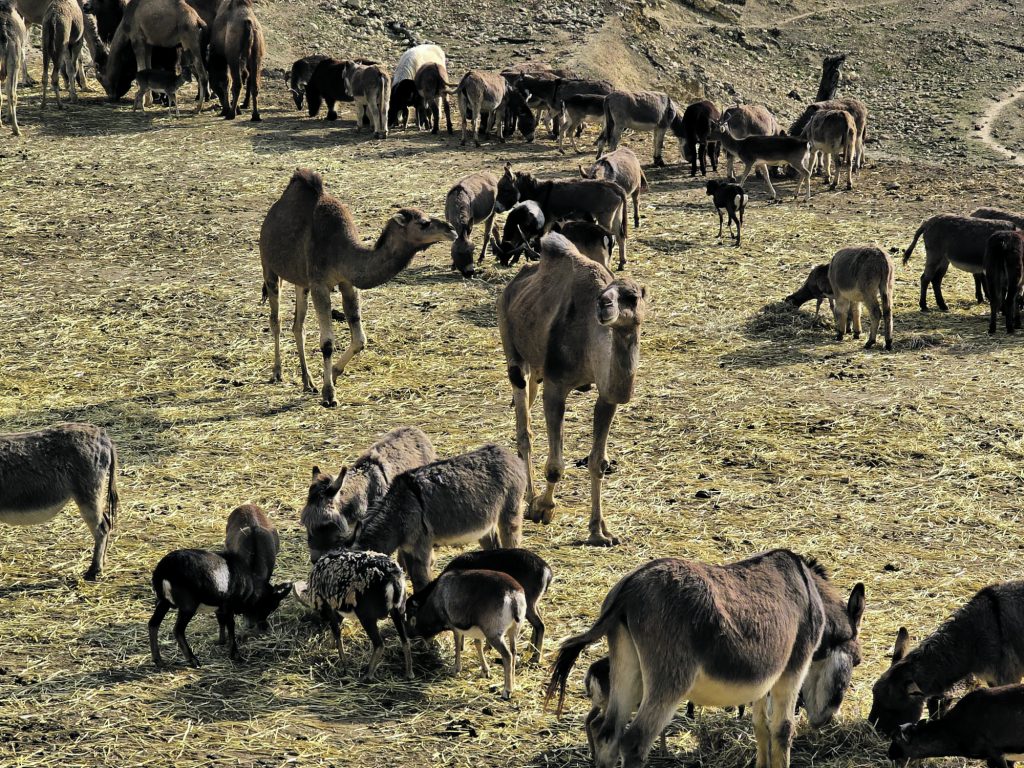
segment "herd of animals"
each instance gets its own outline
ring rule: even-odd
[[[518,132],[532,142],[542,121],[575,148],[584,122],[601,122],[597,161],[575,178],[544,180],[506,165],[501,176],[483,170],[460,179],[446,196],[444,220],[407,207],[391,216],[373,247],[365,245],[347,208],[313,171],[298,169],[263,221],[259,244],[274,350],[272,381],[282,381],[279,304],[283,281],[296,287],[294,324],[303,388],[317,393],[304,356],[304,321],[311,295],[320,330],[323,405],[336,406],[335,379],[365,344],[359,291],[385,284],[434,242],[451,242],[452,268],[470,277],[489,249],[503,266],[527,260],[498,298],[498,325],[513,395],[518,455],[494,444],[441,459],[422,430],[404,426],[386,434],[335,476],[315,467],[302,515],[312,569],[304,582],[272,583],[281,538],[265,511],[246,503],[229,514],[222,550],[174,550],[159,561],[151,577],[156,606],[148,627],[152,660],[162,664],[157,632],[169,610],[177,610],[173,634],[187,663],[199,666],[185,632],[201,608],[212,608],[231,658],[238,658],[234,618],[241,614],[257,632],[290,593],[327,621],[343,661],[342,621],[355,617],[373,645],[362,678],[373,679],[385,650],[378,623],[390,618],[403,648],[405,677],[415,676],[409,641],[453,631],[457,674],[466,637],[473,639],[483,673],[489,674],[485,645],[501,655],[505,699],[514,693],[520,624],[530,623],[533,660],[542,660],[545,626],[539,605],[553,583],[553,571],[539,555],[521,548],[523,518],[550,524],[564,469],[561,430],[570,392],[597,389],[592,449],[586,463],[591,480],[590,545],[617,544],[602,514],[601,483],[610,466],[605,450],[616,407],[633,397],[646,304],[646,288],[610,270],[613,252],[624,270],[631,200],[634,228],[640,227],[639,196],[650,189],[637,155],[618,145],[624,130],[654,133],[654,165],[663,165],[664,138],[671,131],[693,176],[716,170],[724,150],[729,178],[707,181],[707,193],[739,246],[748,196],[743,183],[757,169],[774,198],[773,167],[789,165],[807,196],[819,162],[833,190],[844,167],[848,190],[863,165],[868,112],[862,101],[825,94],[785,132],[765,107],[719,107],[703,99],[682,110],[663,92],[630,92],[542,65],[522,65],[497,73],[472,70],[453,89],[442,49],[422,44],[404,53],[391,73],[375,60],[305,57],[286,76],[297,108],[335,120],[339,103],[353,102],[358,130],[368,125],[379,138],[409,122],[438,134],[442,111],[451,134],[450,93],[456,94],[464,143],[495,133],[501,142]],[[602,768],[641,766],[680,703],[752,709],[758,768],[787,767],[799,709],[816,728],[835,718],[860,660],[859,641],[866,600],[863,583],[843,596],[816,560],[780,548],[723,566],[665,557],[639,566],[611,588],[591,629],[560,644],[546,694],[561,714],[569,674],[585,647],[606,638],[609,654],[590,666],[584,683],[593,705],[584,725],[593,760]],[[17,84],[27,44],[25,21],[43,26],[44,104],[48,77],[59,107],[62,81],[73,102],[85,77],[80,48],[88,42],[99,80],[110,97],[121,98],[137,82],[136,109],[160,93],[176,108],[178,91],[196,76],[199,111],[211,88],[226,118],[237,116],[242,87],[257,121],[264,38],[250,0],[87,0],[0,0],[0,51],[9,116],[17,135]],[[888,755],[895,761],[956,754],[1005,767],[1024,755],[1024,580],[986,586],[914,650],[901,628],[890,666],[874,685],[870,721],[892,740]],[[119,509],[117,449],[104,429],[85,424],[65,424],[33,432],[0,435],[0,521],[16,524],[46,523],[73,499],[95,538],[87,580],[99,577]],[[950,263],[975,275],[977,300],[990,299],[990,334],[1003,311],[1010,334],[1018,327],[1024,264],[1024,216],[981,207],[968,216],[942,214],[923,221],[904,256],[905,263],[921,236],[927,253],[919,306],[932,285],[937,306],[946,311],[940,285]],[[838,338],[860,334],[860,304],[871,314],[868,348],[881,332],[891,350],[894,262],[877,246],[842,248],[786,300],[793,305],[830,300]],[[543,494],[533,486],[530,412],[542,386],[549,446]],[[330,294],[339,289],[352,339],[336,361]],[[483,548],[460,555],[435,575],[434,549],[476,542]],[[952,692],[971,680],[987,683],[953,702]],[[478,258],[471,234],[484,230]],[[738,183],[732,179],[736,159],[745,166]],[[494,222],[506,213],[500,240]]]

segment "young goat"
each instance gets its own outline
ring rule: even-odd
[[[341,626],[345,618],[356,617],[372,643],[373,649],[361,679],[365,681],[373,678],[383,653],[383,643],[377,623],[389,615],[396,628],[403,647],[406,679],[413,679],[410,644],[405,629],[405,575],[400,567],[387,556],[375,552],[335,550],[325,554],[316,561],[309,576],[305,599],[328,620],[335,640],[340,660],[344,661],[344,646],[341,634]]]
[[[723,237],[723,209],[727,212],[730,236],[735,238],[735,245],[739,246],[741,242],[741,232],[748,196],[741,185],[718,180],[711,180],[706,183],[706,195],[711,196],[720,220],[719,240]],[[736,233],[733,237],[732,230],[733,221],[736,223]]]
[[[160,69],[145,69],[137,72],[138,92],[134,101],[133,111],[141,109],[145,112],[144,97],[149,92],[166,95],[168,115],[173,105],[175,116],[180,116],[176,95],[177,91],[186,83],[192,81],[191,69],[186,65],[179,74]]]
[[[492,236],[492,251],[503,266],[516,263],[526,248],[536,251],[539,247],[539,238],[544,234],[546,227],[546,220],[542,209],[537,201],[529,200],[518,203],[510,210],[505,222],[500,243]]]
[[[548,564],[539,556],[528,550],[520,548],[501,548],[464,553],[451,560],[441,574],[458,571],[475,570],[497,571],[511,576],[523,589],[526,600],[526,618],[533,630],[530,641],[536,653],[535,661],[541,661],[545,627],[539,608],[539,603],[546,593],[552,581],[553,574]]]
[[[892,741],[888,754],[891,760],[903,765],[913,759],[954,756],[987,761],[989,768],[1007,768],[1016,760],[1024,760],[1024,685],[1009,685],[1002,687],[976,690],[966,695],[947,713],[937,720],[903,725]]]
[[[1006,319],[1006,329],[1008,334],[1013,334],[1021,324],[1021,296],[1024,291],[1024,237],[1020,231],[998,232],[990,236],[987,244],[984,263],[986,284],[990,305],[989,334],[995,334],[998,313],[1002,310]]]
[[[501,654],[504,676],[503,699],[510,699],[514,689],[516,658],[516,638],[527,609],[527,601],[523,587],[508,574],[490,570],[466,570],[445,572],[435,581],[415,592],[408,602],[409,634],[414,637],[432,638],[446,629],[455,632],[455,674],[460,674],[462,667],[461,656],[465,638],[474,639],[484,678],[490,673],[482,644],[485,640]]]
[[[475,541],[488,548],[519,546],[521,540],[522,502],[526,485],[526,469],[521,459],[505,449],[492,444],[467,453],[410,470],[396,477],[384,498],[372,508],[359,527],[353,545],[356,549],[376,551],[389,555],[400,549],[415,590],[423,588],[430,580],[434,546],[438,544],[456,544]]]

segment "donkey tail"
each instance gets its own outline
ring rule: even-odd
[[[921,225],[916,232],[912,241],[904,253],[902,262],[905,266],[909,262],[912,253],[920,236],[925,232],[930,221],[931,220],[927,220],[921,224]]]

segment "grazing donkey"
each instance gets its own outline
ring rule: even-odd
[[[821,264],[813,267],[801,288],[783,300],[788,304],[798,308],[811,299],[816,299],[816,306],[814,320],[818,319],[822,303],[827,299],[829,303],[830,311],[834,312],[835,304],[832,285],[829,279],[829,270],[830,264]],[[852,325],[848,317],[846,327],[847,332],[852,332]]]
[[[666,132],[671,128],[676,137],[683,139],[682,117],[673,101],[665,93],[649,91],[632,92],[626,91],[613,91],[604,99],[604,125],[602,133],[598,140],[598,159],[603,154],[606,142],[610,152],[616,150],[625,129],[654,133],[653,162],[655,166],[664,166],[663,147]]]
[[[634,228],[640,228],[638,202],[640,194],[649,192],[648,182],[637,157],[632,150],[622,147],[602,156],[586,171],[579,165],[581,177],[585,179],[604,179],[616,183],[632,199],[634,215]]]
[[[682,122],[683,131],[681,148],[684,160],[691,162],[691,177],[696,177],[699,162],[702,177],[707,175],[707,160],[710,159],[713,172],[717,172],[721,145],[711,138],[711,127],[721,119],[721,112],[715,104],[707,99],[689,105],[683,113]]]
[[[499,141],[504,143],[504,128],[508,86],[505,78],[500,75],[471,69],[463,77],[456,89],[457,102],[462,121],[460,145],[465,146],[467,116],[471,115],[474,143],[478,148],[481,144],[479,138],[480,133],[488,133],[490,127],[496,127]],[[489,114],[488,125],[483,122],[484,113]]]
[[[388,135],[388,125],[387,114],[391,90],[390,75],[382,66],[363,64],[356,61],[348,61],[344,63],[343,77],[348,92],[353,96],[356,112],[356,129],[361,132],[364,121],[364,117],[368,115],[376,138],[386,139]]]
[[[1024,292],[1024,237],[1020,231],[998,232],[992,235],[987,243],[984,263],[986,284],[990,303],[990,314],[989,333],[994,335],[998,314],[1001,310],[1005,316],[1007,334],[1013,334],[1021,325],[1021,297]]]
[[[50,78],[58,109],[64,109],[60,96],[60,74],[64,73],[67,79],[69,98],[72,103],[77,103],[76,78],[82,48],[84,44],[84,17],[80,6],[76,0],[51,0],[47,6],[42,21],[43,74],[41,107],[45,109],[47,98],[47,77],[52,63],[52,74]]]
[[[983,301],[979,278],[983,277],[985,252],[989,237],[999,231],[1011,231],[1015,225],[1009,221],[970,217],[951,214],[940,214],[926,219],[917,230],[911,243],[904,253],[903,264],[908,263],[918,240],[923,235],[926,257],[925,266],[920,279],[920,310],[927,313],[927,286],[932,285],[936,304],[940,311],[949,311],[942,294],[941,284],[950,264],[975,276],[976,297],[979,302]]]
[[[1010,685],[1002,687],[976,690],[967,694],[946,714],[937,720],[903,725],[894,737],[888,753],[889,758],[899,765],[914,759],[954,756],[985,760],[990,768],[1012,768],[1014,760],[1024,760],[1024,685]]]
[[[357,525],[386,493],[392,481],[403,472],[436,461],[436,454],[428,436],[416,427],[400,427],[382,436],[349,467],[342,467],[336,478],[320,472],[319,467],[313,467],[313,477],[306,503],[300,514],[300,523],[306,530],[310,559],[314,564],[326,552],[351,545]]]
[[[892,305],[894,288],[895,270],[892,257],[875,246],[861,246],[841,249],[834,255],[829,267],[828,275],[834,301],[834,313],[837,342],[843,338],[847,317],[852,318],[853,337],[858,340],[861,332],[860,313],[860,304],[864,303],[868,308],[871,320],[866,350],[874,346],[880,325],[884,321],[885,350],[891,350],[893,328]]]
[[[927,700],[942,696],[959,682],[972,675],[991,686],[998,686],[1018,683],[1024,675],[1024,581],[1013,581],[987,586],[978,592],[914,650],[909,652],[909,633],[902,627],[898,634],[891,665],[874,684],[869,721],[886,734],[893,735],[903,723],[918,722]]]
[[[773,550],[723,567],[667,557],[646,563],[621,579],[606,596],[598,620],[588,631],[562,642],[547,690],[547,700],[557,694],[560,714],[569,672],[584,648],[604,637],[609,638],[610,690],[606,714],[593,721],[595,758],[597,768],[614,768],[621,757],[624,768],[643,766],[652,743],[668,723],[681,700],[688,699],[701,706],[737,706],[752,701],[758,766],[788,768],[795,706],[802,687],[813,695],[805,698],[809,720],[818,728],[836,714],[860,657],[858,636],[865,605],[864,584],[856,585],[845,602],[819,564],[786,550]],[[626,721],[635,709],[637,713],[627,728]]]
[[[11,120],[13,135],[20,135],[20,129],[17,120],[17,89],[20,69],[28,43],[27,31],[23,20],[12,0],[0,0],[0,80],[4,86],[4,97]],[[0,104],[0,125],[2,125],[2,104]]]
[[[117,456],[115,446],[105,431],[93,425],[68,423],[32,432],[0,434],[0,522],[12,525],[29,525],[47,522],[55,517],[70,500],[74,500],[94,539],[92,562],[84,576],[85,580],[95,580],[102,571],[111,533],[116,523],[120,503],[116,486]]]
[[[525,465],[518,457],[501,447],[490,444],[473,451],[406,471],[393,480],[388,491],[360,523],[353,544],[354,549],[375,551],[390,555],[399,549],[416,592],[422,589],[432,578],[433,548],[439,544],[458,544],[475,541],[488,548],[519,546],[521,541],[522,501],[527,482]]]
[[[484,221],[484,239],[478,262],[483,263],[491,235],[495,215],[505,209],[497,204],[498,180],[490,172],[476,172],[463,177],[447,193],[445,204],[445,216],[447,221],[455,230],[457,236],[451,247],[452,267],[468,278],[476,272],[473,263],[474,246],[470,238],[474,226]]]

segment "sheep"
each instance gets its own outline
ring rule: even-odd
[[[856,340],[860,337],[860,302],[866,304],[871,318],[868,340],[865,345],[866,350],[874,346],[880,325],[884,321],[885,350],[891,350],[893,329],[892,310],[895,270],[891,256],[874,246],[861,246],[842,249],[836,252],[830,264],[828,274],[834,300],[834,313],[836,332],[836,341],[842,341],[848,315],[852,315],[853,335]]]
[[[364,117],[368,115],[376,138],[386,139],[388,135],[387,109],[390,102],[390,77],[386,70],[379,65],[368,65],[353,61],[348,61],[343,64],[343,76],[347,92],[352,95],[356,110],[357,131],[361,131],[364,123]]]
[[[574,151],[581,152],[576,144],[577,132],[588,118],[597,121],[603,120],[605,95],[588,93],[570,96],[562,100],[561,105],[560,119],[561,125],[558,134],[558,151],[564,154],[563,139],[568,134]]]
[[[310,55],[294,61],[286,80],[297,109],[301,111],[307,85],[317,65],[330,57],[323,55]]]
[[[521,459],[503,448],[490,444],[473,451],[406,471],[394,479],[386,495],[370,511],[360,524],[352,548],[381,552],[388,555],[400,550],[415,590],[421,589],[430,581],[434,545],[479,541],[483,547],[518,547],[521,541],[522,501],[526,486],[526,469]]]
[[[714,141],[719,132],[718,128],[727,127],[730,135],[737,140],[755,136],[775,136],[780,134],[778,123],[773,114],[765,107],[761,105],[736,105],[726,109],[722,114],[721,119],[717,125],[713,126],[708,139]],[[727,175],[730,180],[734,180],[734,163],[735,155],[723,144],[727,154]]]
[[[997,232],[990,236],[986,248],[984,264],[987,287],[990,304],[989,334],[995,334],[998,313],[1002,310],[1006,319],[1006,329],[1008,334],[1013,334],[1021,323],[1021,296],[1024,291],[1024,237],[1020,231]]]
[[[606,269],[610,269],[611,260],[615,237],[611,231],[598,223],[578,220],[555,222],[550,231],[564,236],[574,245],[581,255],[603,265]]]
[[[483,648],[484,639],[501,654],[504,676],[503,699],[510,699],[514,689],[517,633],[527,611],[526,597],[522,586],[508,574],[489,570],[466,570],[445,572],[436,581],[416,590],[408,602],[409,636],[429,639],[446,630],[455,632],[455,674],[460,674],[462,667],[461,657],[465,636],[474,639],[483,677],[489,677],[490,672]]]
[[[62,71],[67,78],[69,98],[72,103],[77,103],[76,76],[84,40],[84,17],[80,6],[76,0],[50,0],[43,17],[42,27],[43,73],[41,106],[45,109],[47,98],[47,74],[52,63],[52,72],[50,82],[53,88],[58,109],[64,109],[60,96],[59,76]]]
[[[4,85],[4,98],[0,100],[0,126],[2,126],[2,101],[6,100],[7,107],[10,117],[13,135],[21,135],[17,119],[17,92],[19,72],[28,44],[28,36],[24,21],[13,4],[13,0],[0,0],[0,80]]]
[[[474,247],[470,238],[474,225],[484,221],[484,237],[478,262],[483,263],[493,227],[494,218],[497,212],[501,212],[504,208],[497,203],[498,181],[493,174],[486,172],[476,172],[468,175],[459,180],[447,193],[445,205],[445,216],[448,223],[456,229],[457,237],[451,247],[452,262],[451,267],[467,277],[474,275],[473,255]]]
[[[719,240],[723,237],[723,209],[727,212],[730,229],[730,236],[732,237],[732,224],[736,222],[735,246],[739,246],[741,242],[741,232],[748,196],[742,186],[737,184],[719,180],[711,180],[706,183],[706,195],[711,196],[720,220]]]
[[[799,179],[796,193],[797,197],[805,181],[807,186],[806,201],[810,201],[810,185],[811,144],[806,140],[788,136],[769,135],[765,136],[755,135],[738,139],[731,132],[730,126],[724,119],[713,128],[711,136],[721,142],[722,146],[730,155],[738,158],[744,165],[744,172],[738,183],[742,186],[754,168],[761,168],[765,182],[773,199],[777,199],[777,193],[771,182],[768,165],[787,164],[797,172]],[[732,157],[729,157],[729,178],[733,179],[732,168]]]
[[[383,643],[377,623],[390,615],[402,643],[405,663],[405,677],[410,680],[414,678],[410,645],[405,626],[405,575],[401,568],[387,556],[376,552],[339,550],[328,551],[314,563],[305,590],[300,584],[296,592],[327,619],[336,642],[339,658],[343,663],[345,657],[341,626],[345,618],[356,617],[372,643],[373,650],[360,679],[367,682],[373,678],[383,654]]]
[[[179,74],[160,69],[145,69],[137,72],[138,91],[134,102],[133,111],[141,109],[145,112],[144,99],[146,94],[150,92],[167,95],[167,110],[169,114],[173,105],[175,116],[180,116],[176,94],[186,83],[192,81],[192,73],[190,67],[184,66]]]
[[[616,183],[632,199],[634,215],[634,227],[638,229],[640,224],[638,202],[640,194],[649,191],[648,182],[637,157],[633,151],[627,148],[619,148],[602,156],[586,171],[579,165],[581,177],[585,179],[604,179]]]
[[[982,218],[968,217],[952,214],[938,214],[927,219],[920,225],[903,256],[903,265],[908,263],[918,240],[923,234],[926,256],[926,263],[920,279],[920,311],[927,312],[927,286],[932,285],[936,304],[940,311],[949,311],[942,294],[941,284],[950,264],[976,276],[976,297],[979,302],[983,300],[978,286],[977,277],[983,275],[985,251],[989,237],[997,231],[1008,231],[1014,229],[1013,222]]]
[[[201,666],[188,643],[185,633],[188,624],[201,607],[215,608],[222,639],[226,634],[231,659],[238,659],[234,618],[236,614],[244,615],[252,625],[262,625],[292,589],[292,584],[271,585],[269,578],[272,571],[271,551],[266,548],[266,538],[259,538],[238,551],[228,550],[218,552],[196,549],[179,549],[165,555],[154,569],[151,581],[156,600],[154,612],[148,623],[150,646],[153,663],[158,667],[162,663],[158,640],[159,627],[171,607],[178,609],[178,615],[174,628],[174,636],[188,664],[197,668]]]
[[[506,216],[500,244],[492,234],[492,250],[503,267],[516,263],[526,248],[536,250],[539,244],[535,245],[546,230],[546,220],[542,209],[536,201],[529,200],[515,204]]]
[[[350,545],[355,535],[357,525],[366,515],[371,507],[384,497],[393,479],[403,472],[435,461],[437,456],[427,435],[416,427],[400,427],[382,436],[349,467],[343,467],[336,477],[322,473],[318,467],[313,467],[313,476],[306,503],[300,514],[300,523],[306,530],[310,560],[313,564],[328,551]]]
[[[432,133],[436,135],[439,131],[440,107],[443,103],[447,131],[450,136],[453,132],[450,103],[448,96],[449,85],[447,70],[443,64],[433,63],[423,65],[416,73],[414,80],[416,91],[427,113],[427,118],[432,126]]]
[[[811,172],[817,167],[819,155],[823,157],[826,179],[833,191],[836,187],[839,178],[840,154],[847,158],[847,190],[853,190],[852,175],[855,162],[855,151],[857,144],[857,129],[854,119],[846,110],[821,110],[816,112],[806,126],[804,135],[810,142],[816,154]],[[832,178],[832,162],[834,158],[836,166],[836,175]]]
[[[388,104],[388,124],[395,127],[398,123],[398,115],[403,114],[402,127],[407,125],[408,107],[413,106],[417,111],[417,124],[423,124],[423,104],[420,102],[415,84],[415,77],[420,68],[429,64],[435,64],[446,67],[446,57],[443,49],[436,45],[424,44],[407,49],[399,59],[392,73],[391,84],[391,92]]]
[[[0,435],[0,522],[11,525],[32,525],[47,522],[53,518],[73,499],[94,540],[92,561],[83,578],[90,581],[97,579],[102,572],[111,535],[117,521],[119,502],[116,480],[118,463],[116,449],[110,437],[102,428],[90,424],[68,423],[36,431]]]
[[[681,152],[683,159],[691,163],[691,177],[696,177],[699,160],[701,175],[707,176],[707,161],[710,157],[713,172],[717,172],[719,158],[721,147],[720,143],[711,139],[711,127],[722,117],[719,108],[708,99],[689,104],[682,116],[682,141]]]
[[[529,550],[518,548],[499,548],[465,553],[451,560],[443,570],[442,575],[449,572],[471,570],[484,570],[497,571],[511,576],[523,589],[526,600],[526,618],[533,630],[530,642],[535,651],[535,661],[540,661],[542,657],[545,626],[538,605],[546,593],[553,579],[553,574],[549,565],[539,556]]]
[[[1012,766],[1014,760],[1024,760],[1024,686],[1019,684],[972,691],[958,701],[951,710],[939,719],[905,724],[894,736],[887,756],[899,765],[914,759],[954,756],[986,761],[989,766]]]

